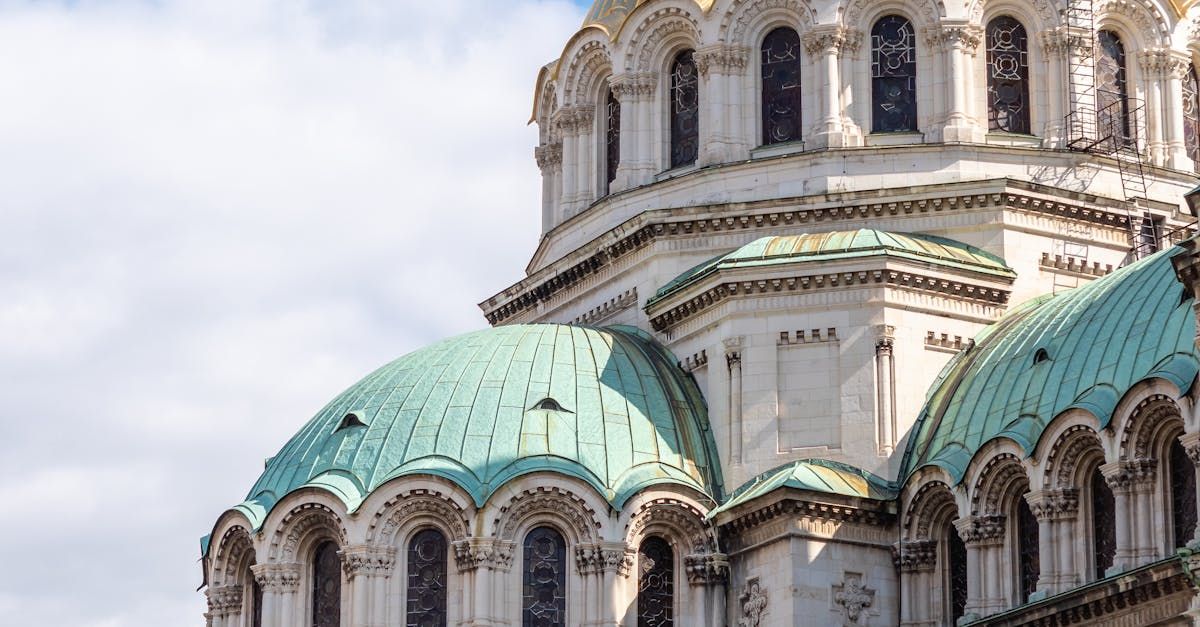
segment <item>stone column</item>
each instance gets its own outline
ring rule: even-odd
[[[741,354],[742,338],[736,337],[724,340],[726,358],[730,376],[729,388],[730,446],[730,457],[732,465],[740,465],[742,461],[743,434],[742,417],[742,375]]]
[[[213,627],[240,627],[240,621],[243,605],[243,586],[238,584],[206,589],[209,623]]]
[[[805,139],[806,147],[842,147],[847,145],[843,130],[843,109],[841,99],[842,86],[840,68],[840,58],[843,47],[846,43],[846,31],[839,25],[818,25],[803,34],[803,40],[806,53],[813,62],[819,79],[820,91],[818,118]]]
[[[1093,139],[1097,138],[1097,103],[1095,95],[1094,74],[1090,77],[1082,77],[1087,79],[1078,93],[1074,92],[1070,76],[1064,71],[1065,87],[1067,94],[1066,112],[1069,116],[1067,128],[1063,130],[1068,142],[1073,138],[1085,137]],[[1067,67],[1094,63],[1095,47],[1095,33],[1085,29],[1062,27],[1059,30],[1067,52]]]
[[[574,107],[574,125],[576,136],[575,148],[577,153],[575,161],[576,169],[575,179],[577,188],[576,201],[572,213],[578,213],[586,208],[596,199],[595,184],[599,176],[596,160],[597,151],[595,122],[596,116],[596,106],[588,104]]]
[[[749,50],[742,46],[717,44],[697,49],[695,57],[704,95],[701,101],[702,111],[699,164],[706,165],[725,163],[732,160],[741,143],[736,118],[732,115],[737,109],[741,96],[735,89],[749,59]]]
[[[561,176],[562,156],[562,141],[546,142],[535,149],[535,159],[542,176],[542,234],[546,233],[556,225],[558,220],[558,207],[560,191],[558,185],[558,180]]]
[[[1135,501],[1134,490],[1134,478],[1127,463],[1118,461],[1105,464],[1099,467],[1106,482],[1113,491],[1115,506],[1115,535],[1117,544],[1113,565],[1105,575],[1116,574],[1132,568],[1136,560],[1136,539],[1131,510]]]
[[[723,627],[726,611],[725,602],[729,571],[729,564],[727,555],[718,554],[696,554],[686,556],[684,562],[689,585],[696,591],[700,601],[694,604],[692,619],[686,623],[700,627]]]
[[[578,169],[578,140],[575,123],[575,110],[571,107],[564,107],[556,112],[554,120],[555,127],[561,138],[562,153],[561,170],[561,193],[558,205],[558,222],[563,221],[574,214],[578,195],[578,185],[576,181]]]
[[[1165,85],[1164,91],[1165,109],[1163,113],[1166,138],[1166,166],[1179,170],[1194,171],[1195,166],[1188,155],[1184,137],[1183,82],[1191,67],[1191,58],[1185,53],[1169,50],[1165,65],[1164,77]]]
[[[351,605],[350,610],[350,627],[383,627],[387,623],[386,608],[386,581],[394,567],[396,551],[394,547],[383,547],[368,545],[349,546],[341,551],[342,562],[350,592]]]
[[[1197,503],[1200,503],[1200,432],[1194,433],[1186,433],[1178,438],[1189,458],[1195,466],[1197,476],[1196,480],[1197,498]],[[1200,526],[1198,524],[1193,538],[1186,540],[1186,546],[1191,549],[1195,550],[1200,549]],[[1183,539],[1176,539],[1176,544],[1183,545],[1185,543]]]
[[[598,557],[597,567],[604,583],[599,601],[600,613],[597,624],[606,627],[617,627],[620,623],[625,600],[621,588],[622,580],[627,579],[633,571],[635,552],[622,542],[613,543],[607,542],[596,545]]]
[[[877,389],[877,417],[879,445],[878,449],[881,455],[889,455],[893,452],[895,444],[895,430],[894,367],[893,359],[894,337],[894,327],[885,326],[880,329],[880,336],[876,343]]]
[[[859,60],[863,50],[864,32],[856,29],[843,29],[842,34],[844,41],[839,54],[840,74],[843,79],[841,109],[844,146],[848,147],[864,145],[864,136],[870,129],[871,84],[869,65],[865,71],[861,70]],[[866,129],[859,125],[859,120],[868,125]]]
[[[933,608],[940,605],[940,599],[933,598],[940,586],[935,585],[938,579],[937,566],[937,542],[933,540],[915,540],[893,544],[893,558],[896,566],[900,573],[901,595],[902,601],[900,621],[901,627],[930,627],[935,626]]]
[[[1044,60],[1042,76],[1031,74],[1032,84],[1042,86],[1047,104],[1047,121],[1042,133],[1046,147],[1063,147],[1064,138],[1064,120],[1067,114],[1067,102],[1070,98],[1067,71],[1068,43],[1065,31],[1058,28],[1037,32]]]
[[[1072,552],[1075,542],[1070,532],[1077,516],[1079,503],[1079,491],[1075,488],[1032,491],[1024,496],[1039,524],[1039,579],[1037,585],[1037,598],[1055,594],[1070,587],[1074,579],[1074,562]],[[1061,533],[1064,528],[1069,532]]]
[[[1164,125],[1166,121],[1163,112],[1163,91],[1166,85],[1168,51],[1163,49],[1139,50],[1137,58],[1143,72],[1146,97],[1144,138],[1145,148],[1152,164],[1163,165],[1166,157],[1166,147],[1164,143]]]
[[[1160,557],[1161,550],[1156,539],[1160,534],[1159,525],[1159,517],[1155,514],[1154,497],[1157,487],[1157,479],[1158,461],[1151,459],[1139,459],[1131,463],[1134,482],[1133,487],[1134,491],[1133,510],[1130,517],[1136,530],[1135,566],[1140,566],[1151,562]]]
[[[269,563],[251,566],[256,581],[263,590],[263,627],[294,627],[297,608],[299,583],[301,578],[302,565],[297,563]]]
[[[637,157],[639,83],[637,74],[621,74],[610,79],[610,89],[620,105],[619,161],[615,177],[609,188],[610,194],[637,186],[635,161]]]
[[[947,63],[949,77],[945,94],[946,102],[946,117],[942,134],[944,142],[982,142],[985,134],[972,116],[970,100],[973,93],[971,86],[973,73],[972,60],[982,38],[982,29],[966,21],[943,21],[941,25],[940,37]]]

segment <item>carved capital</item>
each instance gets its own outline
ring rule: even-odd
[[[839,55],[847,43],[847,31],[839,25],[822,25],[815,27],[804,33],[802,40],[806,53],[810,56],[816,57],[834,55]]]
[[[943,22],[935,33],[938,42],[952,49],[958,49],[970,54],[974,54],[983,38],[983,30],[979,26],[964,22]]]
[[[1113,462],[1100,466],[1100,470],[1106,482],[1115,493],[1127,493],[1153,486],[1157,476],[1157,461],[1152,459],[1140,459],[1136,460]]]
[[[1195,465],[1200,466],[1200,432],[1194,433],[1187,433],[1179,437],[1180,442],[1189,458]]]
[[[270,563],[251,566],[252,573],[260,587],[266,592],[280,593],[285,592],[292,592],[298,589],[303,565],[296,563]]]
[[[728,580],[729,570],[729,563],[728,556],[721,554],[696,554],[685,556],[685,568],[689,582],[694,585],[719,585],[724,583]]]
[[[511,567],[515,549],[514,543],[510,542],[485,538],[468,538],[453,542],[456,564],[460,572],[467,572],[482,568],[503,572],[508,572]]]
[[[1066,488],[1062,489],[1032,491],[1024,496],[1030,507],[1031,511],[1038,520],[1059,520],[1072,519],[1077,515],[1079,506],[1079,492],[1077,488]]]
[[[535,148],[535,160],[539,168],[543,173],[561,166],[562,160],[562,142],[549,143],[543,144]]]
[[[741,351],[743,343],[743,338],[739,336],[736,337],[726,338],[723,342],[728,367],[732,369],[735,365],[740,367],[741,361]]]
[[[358,545],[348,547],[338,553],[341,558],[343,569],[349,579],[353,579],[359,576],[371,576],[376,575],[389,576],[394,567],[396,556],[396,549],[392,547],[385,547],[369,545]]]
[[[1138,51],[1138,62],[1149,77],[1160,79],[1183,79],[1191,68],[1191,57],[1185,53],[1168,48],[1156,48]]]
[[[1005,529],[1006,516],[998,514],[989,514],[987,515],[966,517],[958,519],[954,523],[964,544],[979,546],[1003,542]]]
[[[642,73],[627,73],[613,77],[610,81],[610,87],[615,97],[623,102],[628,98],[648,97],[652,95],[657,84],[658,78],[656,73],[644,72]]]
[[[936,564],[937,548],[936,540],[921,540],[919,541],[907,541],[894,544],[892,548],[893,562],[897,569],[905,573],[917,572],[933,570]]]
[[[230,585],[214,588],[209,588],[206,593],[209,614],[213,617],[222,617],[240,613],[243,603],[243,587],[239,585]]]
[[[602,572],[612,572],[626,578],[632,573],[634,562],[635,552],[624,543],[602,543],[597,545],[600,557],[599,565]]]
[[[710,71],[719,74],[738,74],[747,66],[750,55],[750,50],[743,46],[739,46],[723,44],[719,44],[700,48],[696,52],[694,57],[700,76],[707,76]]]

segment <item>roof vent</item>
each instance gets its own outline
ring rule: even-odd
[[[363,427],[367,426],[358,412],[350,412],[343,417],[335,432],[354,427]]]
[[[535,404],[531,409],[562,412],[569,412],[562,405],[552,398],[547,397]]]
[[[1036,350],[1033,360],[1034,365],[1036,365],[1049,360],[1050,358],[1048,352],[1043,348]]]

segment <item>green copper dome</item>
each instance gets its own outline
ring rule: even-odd
[[[723,497],[719,465],[703,399],[695,385],[667,351],[639,330],[624,327],[601,329],[561,325],[539,324],[498,327],[452,338],[411,353],[375,371],[331,401],[272,458],[240,509],[258,526],[280,498],[299,488],[319,486],[339,496],[352,512],[375,488],[400,475],[434,474],[456,482],[481,505],[508,480],[535,471],[555,471],[589,482],[617,508],[641,488],[660,483],[680,484],[698,490],[718,502]]]
[[[830,460],[816,459],[806,459],[782,465],[759,475],[734,491],[727,502],[707,515],[711,518],[777,490],[791,489],[874,500],[890,500],[895,498],[897,490],[895,485],[871,473],[850,465]]]
[[[903,463],[906,473],[930,464],[944,468],[954,481],[960,481],[976,451],[991,440],[1002,437],[1014,440],[1027,454],[1032,452],[1050,421],[1070,408],[1084,409],[1098,418],[1100,428],[1107,426],[1120,399],[1136,384],[1152,377],[1169,381],[1182,391],[1189,388],[1200,367],[1194,344],[1195,316],[1172,267],[1171,258],[1182,251],[1177,247],[1159,253],[1077,289],[1029,302],[977,336],[975,345],[954,358],[935,383],[914,431]]]
[[[888,232],[865,228],[856,230],[782,236],[769,236],[758,239],[730,253],[719,256],[688,270],[660,289],[647,305],[652,304],[713,274],[725,270],[754,267],[766,267],[785,264],[837,261],[873,257],[888,257],[938,265],[950,269],[977,272],[1010,281],[1017,275],[1001,258],[961,242],[925,234]]]

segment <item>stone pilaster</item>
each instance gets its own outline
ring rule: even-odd
[[[498,619],[493,601],[498,593],[496,589],[497,572],[506,573],[511,569],[515,551],[515,544],[511,542],[475,537],[453,542],[456,565],[460,573],[464,573],[470,581],[472,593],[471,598],[473,605],[465,614],[464,625],[475,627],[489,626],[497,623]]]
[[[942,130],[942,139],[946,142],[983,142],[986,131],[981,125],[974,111],[973,96],[977,91],[974,83],[973,60],[983,38],[983,32],[980,27],[965,21],[946,20],[941,23],[935,37],[940,44],[946,59],[948,80],[944,82],[945,118]]]
[[[621,104],[620,163],[610,191],[621,191],[650,183],[657,169],[654,159],[653,143],[654,131],[654,94],[658,84],[658,75],[654,73],[628,73],[613,77],[609,83],[614,94]]]
[[[352,627],[383,627],[386,620],[386,582],[394,567],[396,556],[396,549],[392,547],[382,547],[365,545],[346,547],[340,554],[350,590],[350,623]]]
[[[725,355],[729,371],[729,388],[728,392],[729,404],[730,438],[730,457],[732,465],[740,465],[742,461],[743,450],[742,389],[742,337],[734,337],[724,340]]]
[[[207,615],[211,627],[231,627],[239,624],[243,605],[243,585],[227,585],[206,590],[208,610]]]
[[[1200,432],[1194,433],[1186,433],[1178,438],[1187,455],[1194,465],[1197,476],[1196,482],[1197,496],[1197,503],[1200,503]],[[1194,551],[1200,551],[1200,525],[1198,525],[1193,538],[1187,540],[1187,547]],[[1182,544],[1181,539],[1176,539],[1176,544]]]
[[[933,540],[912,540],[895,544],[892,548],[893,562],[900,574],[900,612],[900,626],[905,627],[925,627],[933,624],[932,608],[941,601],[932,597],[940,586],[934,585],[938,578],[937,565],[937,542]]]
[[[701,79],[704,96],[701,100],[702,111],[699,164],[704,165],[717,164],[748,157],[748,148],[740,131],[742,93],[739,92],[740,80],[750,59],[750,50],[744,46],[717,44],[697,49],[695,59]]]
[[[890,455],[894,450],[896,439],[896,415],[894,389],[895,368],[894,363],[894,328],[886,325],[879,328],[879,336],[876,342],[877,394],[877,436],[879,440],[878,448],[881,455]]]
[[[1039,579],[1037,585],[1037,595],[1051,595],[1074,586],[1077,579],[1072,551],[1074,546],[1073,528],[1079,509],[1079,490],[1074,488],[1031,491],[1024,496],[1038,522],[1039,532]]]
[[[256,581],[263,591],[263,627],[291,627],[303,616],[298,607],[299,602],[298,593],[302,570],[302,565],[297,563],[268,563],[252,566],[251,569]]]
[[[1006,569],[1003,543],[1007,517],[997,514],[959,518],[954,523],[967,550],[968,590],[964,621],[989,615],[1005,609],[1006,603],[1004,597],[1005,579],[1010,571]]]
[[[820,85],[820,96],[817,123],[810,129],[805,146],[820,147],[844,147],[849,145],[843,124],[842,84],[841,77],[841,55],[847,43],[847,31],[839,25],[818,25],[803,34],[803,42],[807,56],[813,62]]]

